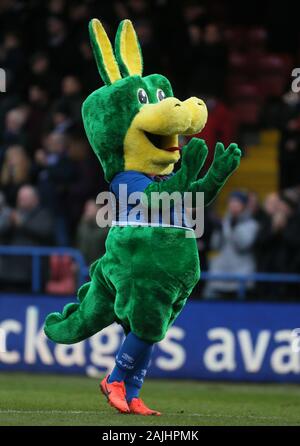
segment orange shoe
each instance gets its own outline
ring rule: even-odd
[[[122,413],[130,413],[130,410],[126,400],[126,393],[124,381],[120,382],[115,381],[111,383],[108,382],[109,374],[101,381],[100,385],[100,389],[107,398],[108,403]]]
[[[130,413],[132,414],[148,416],[150,415],[155,416],[159,416],[162,414],[159,412],[151,409],[147,407],[141,398],[133,398],[129,404]]]

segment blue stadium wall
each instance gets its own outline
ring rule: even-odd
[[[151,377],[164,378],[186,378],[190,379],[271,382],[300,382],[300,355],[299,351],[300,319],[300,304],[205,302],[190,301],[164,340],[157,345],[150,372]],[[19,371],[76,374],[83,374],[94,377],[102,375],[113,367],[115,354],[123,337],[122,328],[116,323],[87,340],[72,346],[56,345],[45,338],[42,327],[45,316],[50,312],[60,310],[71,299],[45,296],[21,296],[1,295],[0,300],[0,371]]]

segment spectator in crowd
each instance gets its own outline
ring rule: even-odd
[[[43,206],[49,208],[55,217],[55,223],[56,243],[59,245],[69,245],[68,216],[68,211],[67,207],[70,184],[74,181],[75,175],[73,163],[69,156],[67,139],[65,135],[55,132],[51,132],[47,137],[45,141],[45,148],[39,149],[35,155],[35,172],[37,184]]]
[[[51,130],[55,133],[57,133],[68,134],[72,128],[74,124],[74,121],[71,116],[71,110],[70,105],[69,105],[62,100],[57,103],[56,102],[51,118],[52,118],[51,123]]]
[[[300,158],[300,93],[288,92],[283,99],[284,103],[282,109],[282,131],[279,151],[280,186],[281,190],[299,185],[300,185],[300,176],[299,172]]]
[[[46,19],[46,31],[47,29],[46,43],[47,53],[49,54],[51,66],[55,67],[55,71],[60,76],[64,75],[67,72],[74,72],[76,63],[78,63],[76,55],[76,47],[73,45],[68,33],[67,23],[60,16],[52,15]]]
[[[27,138],[28,142],[28,152],[33,159],[34,155],[34,151],[41,145],[42,141],[42,137],[45,130],[45,125],[48,113],[49,101],[48,92],[46,88],[41,86],[37,84],[30,84],[28,91],[28,103],[29,107],[26,125]]]
[[[22,47],[20,38],[18,34],[13,30],[8,30],[4,35],[2,46],[2,51],[0,51],[0,66],[4,67],[11,79],[11,80],[15,85],[15,82],[17,91],[20,87],[17,82],[19,76],[22,72],[22,67],[24,63],[24,53]]]
[[[2,137],[2,142],[0,148],[2,145],[1,157],[3,160],[3,155],[5,150],[8,146],[13,144],[22,145],[26,146],[27,136],[26,138],[26,133],[24,128],[27,116],[27,112],[26,108],[22,107],[18,107],[9,111],[6,115],[4,131]]]
[[[19,188],[26,183],[29,183],[31,178],[30,177],[31,162],[25,151],[23,147],[18,145],[14,145],[8,147],[5,153],[3,162],[0,174],[0,181],[1,187],[6,197],[7,202],[10,206],[14,207],[16,203],[16,198]]]
[[[211,273],[248,274],[255,272],[255,262],[253,246],[258,229],[258,224],[251,216],[247,207],[248,203],[248,197],[246,193],[242,191],[236,191],[230,194],[227,213],[222,222],[220,229],[214,231],[212,235],[211,244],[211,248],[219,252],[210,262],[209,270]],[[207,284],[205,291],[205,298],[227,297],[231,297],[236,295],[238,288],[238,283],[234,281],[212,281]],[[249,289],[252,284],[248,284]]]
[[[108,233],[109,227],[105,227],[103,228],[99,227],[96,221],[96,216],[99,209],[94,200],[88,200],[85,204],[83,214],[80,222],[78,226],[77,235],[77,246],[83,255],[85,259],[88,266],[105,253],[105,243],[106,237]]]
[[[12,246],[47,246],[52,244],[54,232],[53,220],[51,215],[47,210],[40,208],[39,197],[36,189],[29,185],[24,185],[19,189],[16,208],[10,212],[10,219],[9,226],[6,237],[7,243]],[[31,279],[31,258],[26,256],[9,256],[2,259],[2,268],[0,272],[1,282],[10,288],[26,290],[30,285]]]
[[[63,78],[61,91],[62,95],[59,101],[60,105],[65,107],[68,111],[73,121],[77,123],[81,123],[81,109],[82,103],[84,99],[82,95],[82,88],[79,79],[75,76],[68,75]]]
[[[57,77],[56,72],[50,64],[50,60],[48,54],[44,52],[39,51],[32,56],[30,60],[29,71],[26,78],[27,89],[32,85],[39,85],[41,88],[46,89],[51,99],[59,94],[59,80]]]
[[[4,193],[0,192],[0,245],[4,245],[7,244],[8,240],[8,236],[10,225],[11,214],[11,210],[6,204]]]
[[[258,194],[254,191],[249,191],[248,194],[248,209],[250,213],[250,215],[260,224],[264,217],[264,212],[261,206]]]
[[[0,245],[4,245],[8,244],[8,238],[10,226],[11,214],[11,209],[6,205],[4,193],[0,192]],[[3,269],[3,264],[4,260],[0,255],[0,276]],[[1,283],[1,278],[0,281]]]
[[[258,272],[287,273],[300,273],[300,233],[299,229],[300,225],[300,221],[298,209],[298,203],[292,198],[286,194],[279,195],[274,193],[267,196],[264,205],[264,211],[265,215],[255,240],[255,245],[257,268]],[[286,296],[288,293],[286,285],[263,285],[258,288],[259,294],[266,298],[276,298]]]
[[[38,192],[32,185],[23,185],[19,191],[17,197],[16,209],[12,211],[11,220],[11,226],[12,232],[11,236],[12,244],[27,245],[47,245],[53,243],[53,224],[52,217],[48,210],[41,208]]]

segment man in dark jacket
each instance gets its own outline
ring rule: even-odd
[[[0,245],[4,245],[7,238],[7,235],[9,231],[10,223],[11,210],[6,204],[5,196],[1,191],[0,194]]]
[[[52,244],[53,240],[54,228],[52,217],[47,210],[41,208],[39,204],[39,198],[35,189],[32,186],[26,185],[20,188],[18,193],[16,209],[11,212],[10,221],[10,227],[7,236],[7,244],[14,246],[43,246]],[[26,290],[30,287],[31,279],[31,258],[26,256],[8,256],[4,259],[2,271],[0,273],[2,281],[15,289]]]
[[[36,181],[42,204],[53,212],[55,229],[55,240],[57,245],[64,246],[69,245],[69,234],[68,209],[69,189],[71,184],[76,178],[76,174],[74,168],[74,164],[69,155],[68,144],[66,136],[57,132],[51,132],[46,139],[45,148],[38,150],[35,155],[35,161],[34,174],[36,177]]]
[[[255,243],[255,247],[257,263],[257,268],[259,272],[285,273],[300,273],[300,261],[299,257],[300,243],[300,234],[299,230],[300,224],[300,218],[297,209],[297,202],[285,194],[276,197],[276,194],[271,194],[266,198],[265,207],[265,215],[257,235]],[[280,297],[285,298],[289,295],[294,294],[295,286],[286,286],[286,284],[266,284],[258,287],[260,297],[275,299]]]

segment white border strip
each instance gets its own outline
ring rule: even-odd
[[[194,231],[194,229],[177,225],[172,225],[161,223],[150,223],[150,224],[142,222],[138,222],[118,221],[112,221],[112,227],[115,226],[135,226],[154,227],[159,227],[174,228],[192,231]]]

